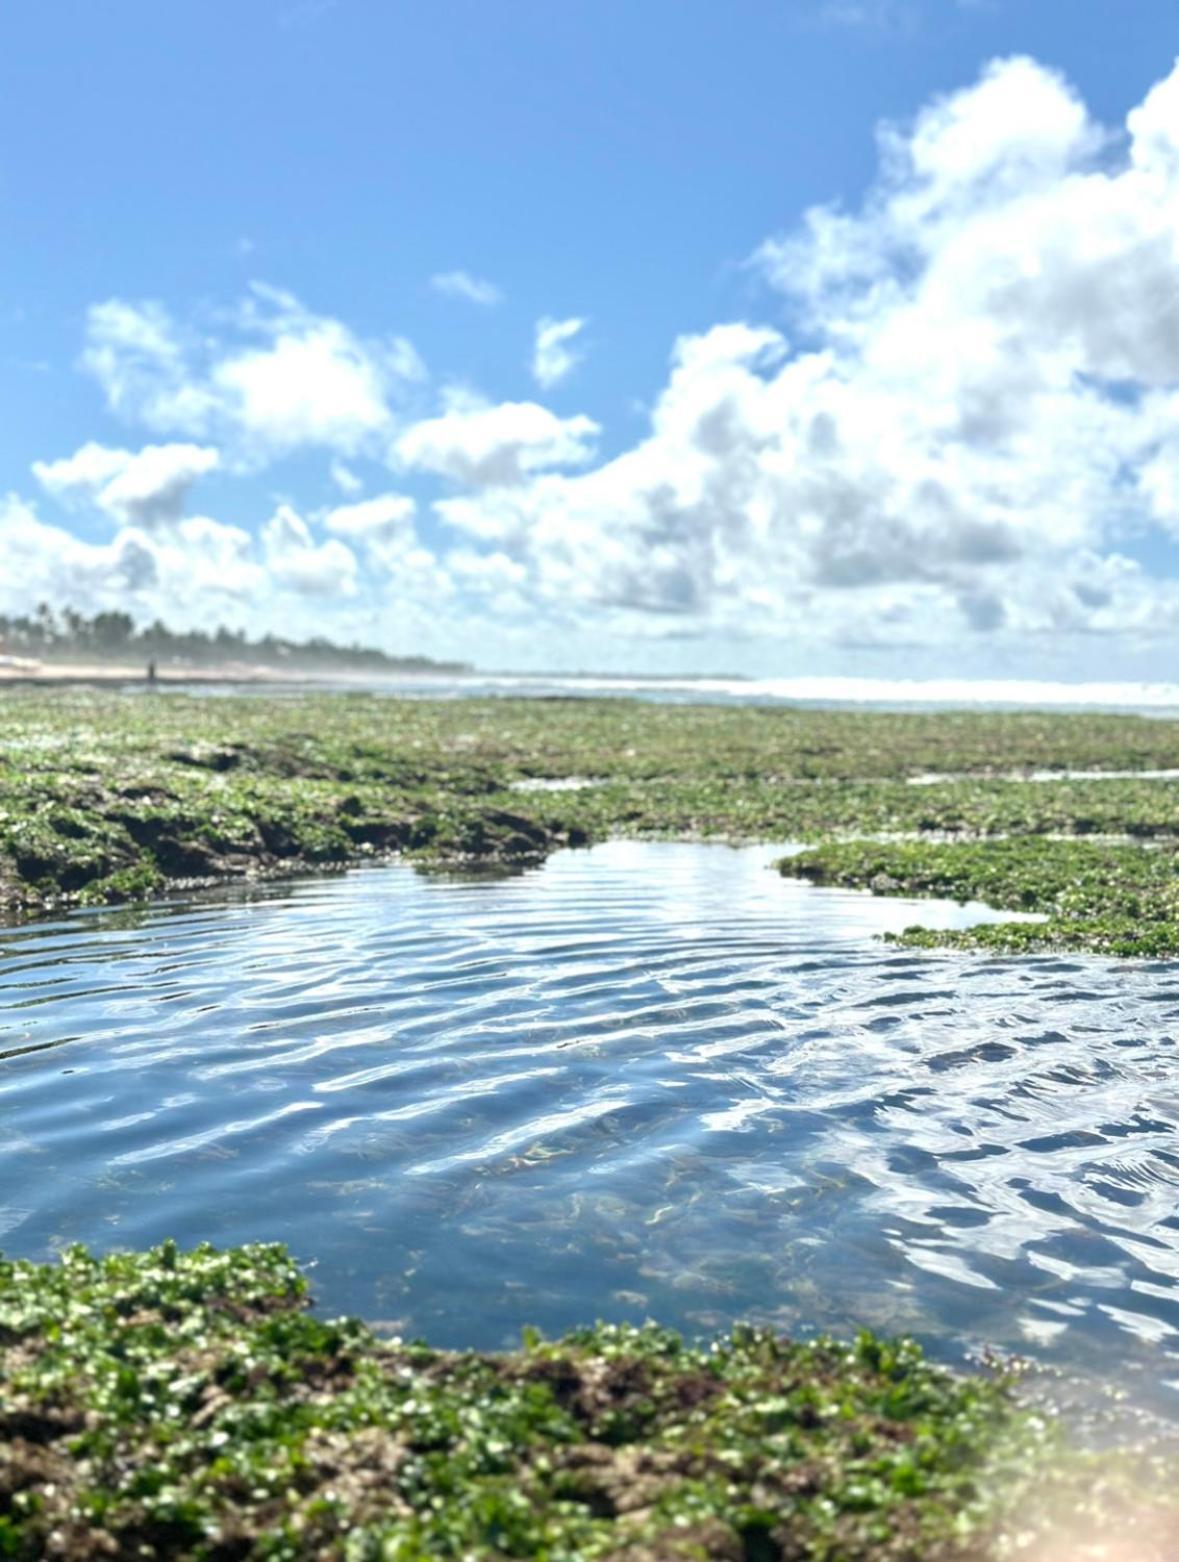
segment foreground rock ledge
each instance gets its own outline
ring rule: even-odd
[[[1050,1435],[1043,1422],[1018,1410],[1004,1381],[954,1375],[929,1365],[912,1342],[793,1343],[751,1328],[699,1349],[660,1327],[598,1326],[550,1343],[527,1333],[523,1349],[507,1354],[446,1353],[376,1337],[360,1322],[312,1317],[305,1280],[281,1246],[181,1251],[169,1243],[145,1253],[95,1257],[76,1247],[49,1266],[0,1260],[0,1557],[305,1558],[385,1559],[486,1558],[611,1559],[978,1558],[994,1556],[1004,1530],[988,1488],[998,1481],[1011,1493]]]

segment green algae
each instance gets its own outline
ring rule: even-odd
[[[914,948],[943,946],[1013,952],[1074,948],[1120,956],[1170,956],[1179,953],[1179,859],[1173,850],[1154,850],[1138,845],[1030,838],[981,842],[884,842],[859,840],[823,843],[779,864],[781,873],[817,884],[865,888],[877,894],[934,897],[964,902],[983,901],[995,908],[1043,914],[1044,922],[998,922],[961,930],[931,930],[914,926],[893,938]]]
[[[747,1327],[705,1346],[688,1344],[670,1330],[598,1325],[550,1343],[528,1330],[523,1348],[506,1354],[447,1353],[377,1337],[355,1320],[323,1320],[306,1312],[307,1285],[283,1249],[272,1246],[181,1252],[171,1242],[145,1253],[96,1257],[75,1246],[52,1265],[0,1261],[0,1556],[381,1559],[416,1562],[439,1558],[760,1558],[985,1558],[1003,1534],[987,1471],[1010,1483],[1048,1436],[1044,1421],[1019,1410],[1005,1378],[954,1374],[930,1364],[911,1341],[793,1342]]]
[[[0,693],[0,913],[27,914],[75,903],[94,905],[145,899],[172,885],[247,880],[263,875],[330,869],[396,852],[422,867],[516,869],[540,863],[551,851],[614,837],[799,841],[817,845],[785,871],[813,879],[905,894],[942,895],[1046,914],[1047,924],[1007,923],[958,934],[911,929],[904,941],[1004,950],[1071,948],[1157,956],[1179,949],[1173,871],[1179,844],[1179,785],[1148,776],[1071,777],[1068,767],[1125,772],[1179,768],[1179,724],[1130,716],[985,713],[892,713],[659,705],[618,700],[417,700],[341,694],[201,698],[71,690]],[[543,789],[568,778],[584,778],[575,791]]]

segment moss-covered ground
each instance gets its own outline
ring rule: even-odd
[[[1179,865],[1173,845],[1150,850],[1137,845],[1033,838],[974,842],[886,842],[855,840],[825,843],[779,864],[782,873],[818,884],[866,887],[878,894],[924,896],[983,902],[1000,909],[1044,914],[1045,922],[998,922],[961,930],[932,930],[914,925],[892,939],[910,947],[951,946],[1013,953],[1076,948],[1117,956],[1174,956],[1179,953]]]
[[[1179,767],[1179,723],[1126,716],[969,713],[878,713],[667,705],[611,700],[402,700],[343,694],[209,697],[15,689],[0,693],[0,909],[15,915],[71,904],[139,899],[177,883],[212,882],[340,865],[395,851],[423,864],[528,866],[557,848],[622,835],[806,841],[816,847],[783,865],[789,874],[889,893],[950,896],[1046,914],[1045,924],[1001,923],[963,934],[911,932],[907,941],[967,944],[991,949],[1075,948],[1148,955],[1179,954],[1179,783],[1134,773]],[[1099,778],[1070,778],[1068,771],[1131,772]]]
[[[19,1558],[343,1558],[350,1562],[431,1562],[435,1559],[653,1559],[986,1558],[1003,1535],[1004,1519],[988,1483],[1013,1480],[1048,1437],[1042,1422],[1018,1410],[1003,1380],[951,1374],[927,1363],[915,1345],[863,1336],[850,1347],[825,1340],[801,1345],[749,1330],[699,1348],[662,1329],[603,1326],[501,1355],[437,1353],[424,1346],[379,1340],[357,1321],[323,1321],[306,1312],[306,1282],[280,1247],[180,1252],[168,1244],[147,1253],[96,1258],[76,1247],[50,1265],[0,1261],[0,1556]]]
[[[596,1326],[550,1342],[528,1334],[517,1352],[455,1353],[378,1337],[356,1320],[323,1320],[307,1312],[307,1284],[283,1248],[179,1251],[169,1242],[146,1253],[97,1256],[73,1247],[51,1265],[0,1260],[0,1556],[24,1562],[126,1558],[351,1562],[494,1562],[515,1557],[544,1562],[802,1562],[1087,1562],[1171,1562],[1179,1552],[1179,1503],[1161,1449],[1089,1454],[1071,1448],[1050,1416],[1024,1408],[1009,1376],[953,1373],[928,1362],[912,1341],[793,1342],[748,1328],[701,1346],[657,1327]]]

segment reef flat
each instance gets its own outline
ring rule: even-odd
[[[665,1329],[598,1326],[550,1343],[529,1335],[522,1349],[507,1354],[439,1353],[423,1345],[381,1340],[356,1320],[323,1321],[306,1313],[307,1284],[282,1248],[179,1251],[170,1243],[145,1253],[96,1258],[75,1247],[50,1266],[0,1260],[0,1556],[15,1557],[347,1558],[351,1562],[507,1557],[613,1559],[976,1558],[990,1555],[998,1521],[984,1489],[999,1448],[1024,1459],[1041,1440],[1001,1379],[954,1375],[928,1364],[914,1345],[862,1335],[852,1346],[822,1340],[800,1345],[746,1328],[708,1346],[690,1346]]]
[[[394,852],[424,866],[471,869],[527,867],[557,849],[619,836],[798,841],[815,846],[782,866],[796,876],[890,893],[975,899],[1047,917],[1043,924],[1003,923],[963,934],[913,930],[905,939],[1003,949],[1064,948],[1143,956],[1179,953],[1179,785],[1179,723],[1117,715],[861,712],[667,705],[615,700],[419,700],[333,693],[194,697],[171,693],[12,689],[0,694],[0,908],[9,916],[146,898],[168,888],[344,866]]]
[[[306,1280],[281,1246],[180,1250],[171,1242],[145,1252],[96,1257],[75,1246],[50,1265],[0,1260],[0,1555],[26,1562],[137,1557],[228,1562],[343,1558],[347,1562],[494,1562],[513,1557],[545,1562],[868,1562],[1072,1562],[1114,1556],[1165,1562],[1179,1546],[1179,1508],[1160,1451],[1087,1452],[1071,1447],[1050,1415],[1023,1407],[1009,1373],[956,1374],[929,1362],[914,1343],[861,1333],[851,1344],[823,1338],[799,1343],[743,1326],[707,1344],[690,1344],[665,1328],[597,1325],[548,1342],[529,1330],[519,1350],[498,1353],[446,1352],[379,1336],[357,1320],[313,1317]]]

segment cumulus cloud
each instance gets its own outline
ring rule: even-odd
[[[544,317],[536,325],[532,367],[533,377],[542,389],[550,389],[568,376],[580,360],[580,355],[570,345],[583,329],[585,321],[577,317],[560,320]]]
[[[114,410],[172,438],[135,453],[94,444],[34,470],[55,498],[97,504],[121,529],[109,545],[86,545],[11,505],[0,523],[0,576],[62,601],[69,582],[97,597],[115,585],[166,604],[181,580],[210,579],[209,592],[252,589],[284,626],[302,614],[369,613],[375,625],[512,624],[590,635],[710,638],[715,645],[766,636],[787,647],[1045,646],[1064,635],[1155,645],[1179,626],[1179,587],[1143,569],[1144,542],[1179,538],[1179,68],[1151,91],[1116,132],[1097,123],[1064,78],[1021,56],[991,63],[974,83],[930,102],[909,122],[880,129],[878,178],[855,207],[819,206],[753,256],[773,324],[733,320],[678,340],[642,438],[605,460],[595,454],[599,425],[526,400],[491,404],[453,393],[434,417],[411,416],[421,362],[402,338],[367,339],[285,294],[260,288],[205,336],[181,327],[158,305],[109,301],[92,311],[84,361]],[[255,537],[204,518],[181,519],[186,489],[220,460],[231,469],[313,445],[328,450],[341,503],[307,519],[283,505]],[[397,492],[367,498],[350,462],[363,458],[441,479],[450,490],[432,506],[442,540],[423,545],[413,499]],[[574,364],[582,320],[541,320],[534,373],[550,387]]]
[[[262,528],[261,543],[269,576],[281,586],[303,595],[321,597],[348,597],[356,594],[358,569],[356,557],[350,548],[335,537],[318,544],[307,522],[290,506],[283,504]]]
[[[322,537],[317,526],[287,505],[279,505],[257,534],[206,516],[187,516],[166,529],[123,525],[108,543],[93,544],[39,518],[32,506],[14,496],[0,497],[0,612],[23,613],[40,600],[90,613],[108,608],[128,609],[144,622],[158,616],[175,625],[213,627],[223,622],[245,624],[252,630],[299,636],[328,632],[345,641],[356,637],[359,612],[367,635],[382,638],[404,634],[406,650],[429,644],[440,652],[450,649],[463,621],[446,618],[457,591],[450,572],[416,537],[411,500],[388,494],[355,506],[344,506],[321,517],[331,535]]]
[[[406,338],[363,339],[335,318],[313,314],[290,293],[256,284],[232,321],[234,340],[183,334],[160,304],[109,300],[90,309],[82,366],[98,380],[112,411],[158,431],[199,436],[214,434],[252,460],[268,459],[301,446],[321,446],[345,456],[383,449],[393,429],[393,403],[406,385],[423,377],[425,368]]]
[[[417,505],[412,497],[395,493],[388,493],[362,501],[334,508],[325,516],[324,523],[327,530],[341,536],[359,540],[385,540],[394,535],[404,535],[412,531]]]
[[[82,542],[67,531],[42,523],[31,508],[12,495],[0,500],[0,600],[7,611],[27,612],[30,601],[83,602],[137,592],[158,582],[157,562],[149,540],[133,532],[124,532],[112,543],[98,546]]]
[[[161,573],[170,581],[175,592],[186,593],[189,603],[208,597],[212,601],[235,599],[244,602],[255,602],[269,594],[271,586],[266,570],[256,555],[253,536],[245,529],[200,516],[183,519],[173,532],[157,543],[161,564]]]
[[[502,292],[496,285],[485,279],[478,278],[460,269],[433,275],[430,280],[431,287],[444,296],[462,300],[485,307],[493,306],[502,301]]]
[[[181,517],[190,488],[198,478],[216,469],[221,462],[217,449],[189,444],[148,445],[136,453],[89,442],[69,457],[50,462],[33,462],[32,471],[45,490],[68,505],[83,501],[94,505],[120,523],[148,528],[176,523]]]
[[[146,617],[160,613],[179,623],[190,622],[196,604],[213,616],[231,602],[253,601],[269,587],[266,571],[255,557],[253,540],[246,531],[203,517],[188,517],[166,531],[147,531],[133,525],[122,527],[108,544],[92,544],[40,519],[29,505],[12,496],[0,500],[0,610],[26,613],[30,602],[44,600],[90,612],[106,607],[140,607]]]
[[[456,400],[443,415],[413,425],[396,441],[396,455],[403,464],[472,485],[496,486],[521,484],[528,474],[549,468],[580,465],[590,458],[599,426],[584,414],[563,418],[534,402],[511,402],[487,406]]]
[[[416,526],[417,506],[411,496],[390,492],[356,503],[335,507],[320,518],[325,530],[346,541],[361,556],[363,580],[371,599],[394,620],[402,622],[408,617],[434,615],[436,622],[448,611],[462,584],[448,561],[441,560],[421,542]]]
[[[193,376],[188,359],[190,347],[163,305],[154,301],[133,302],[112,299],[93,305],[88,312],[85,344],[80,365],[99,382],[111,411],[154,429],[204,435],[216,411],[215,398],[208,387]]]
[[[440,519],[524,565],[535,598],[764,633],[902,644],[1013,632],[1137,630],[1172,622],[1173,592],[1153,586],[1129,555],[1136,533],[1148,524],[1179,531],[1179,71],[1155,88],[1130,118],[1120,147],[1058,75],[1025,58],[993,62],[974,85],[931,102],[910,124],[881,130],[881,176],[858,210],[816,208],[796,231],[764,244],[754,264],[783,299],[784,329],[729,323],[679,342],[645,440],[609,463],[581,473],[539,472],[515,484],[438,502]]]

